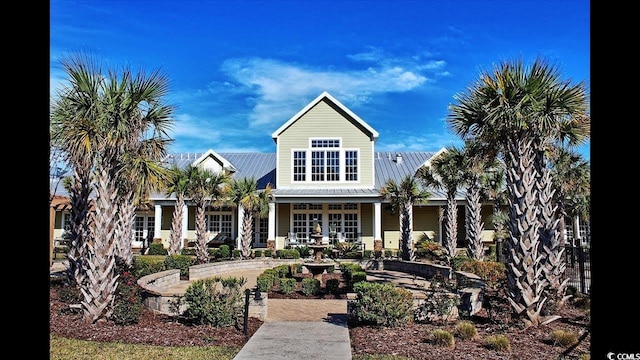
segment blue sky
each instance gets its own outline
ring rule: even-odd
[[[446,119],[455,94],[464,92],[478,77],[481,70],[491,68],[500,61],[521,58],[530,63],[539,55],[559,67],[562,78],[576,83],[584,82],[590,92],[590,2],[586,0],[404,1],[212,1],[146,1],[86,1],[50,0],[50,94],[66,79],[59,63],[63,56],[79,52],[92,53],[108,67],[163,71],[170,80],[170,93],[165,100],[176,107],[169,152],[201,152],[211,149],[217,152],[276,152],[271,134],[323,91],[327,91],[379,132],[377,151],[436,151],[446,146],[463,144],[447,127]],[[590,159],[590,148],[589,143],[577,149],[586,160]]]

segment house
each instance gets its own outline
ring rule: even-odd
[[[327,92],[323,92],[271,134],[277,148],[275,153],[218,153],[212,150],[202,153],[170,154],[164,161],[183,167],[192,164],[218,171],[226,170],[235,178],[256,178],[260,188],[272,184],[274,199],[270,205],[268,217],[256,220],[253,248],[284,249],[291,234],[296,234],[296,239],[307,239],[317,223],[321,226],[324,242],[339,233],[347,241],[359,241],[369,250],[398,249],[400,235],[398,215],[388,212],[378,190],[391,178],[399,183],[408,174],[414,175],[418,168],[430,162],[439,152],[379,152],[375,148],[379,135],[377,131]],[[168,248],[175,198],[159,193],[151,196],[152,208],[137,211],[132,246],[137,249],[150,241],[161,242]],[[415,205],[413,237],[417,240],[425,236],[441,242],[443,234],[441,211],[446,205],[446,193],[431,189],[432,195],[426,205]],[[240,244],[241,217],[237,208],[210,206],[206,214],[206,223],[209,239],[225,236],[235,241],[236,249]],[[187,203],[183,225],[184,244],[195,240],[195,206]],[[458,202],[458,247],[464,247],[464,193],[460,192],[456,195]],[[68,217],[68,208],[56,212],[54,238],[60,237]],[[486,205],[482,213],[485,226],[490,226],[491,206]],[[494,231],[489,229],[482,234],[485,240],[491,243]]]

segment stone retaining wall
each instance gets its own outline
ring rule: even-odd
[[[183,291],[173,291],[169,287],[180,283],[180,270],[176,269],[172,269],[145,276],[139,279],[137,283],[144,289],[143,300],[143,304],[154,312],[170,315],[176,315],[175,304],[183,298]],[[194,265],[189,268],[189,282],[202,279],[218,276],[222,276],[226,273],[245,270],[252,270],[269,269],[284,264],[300,263],[301,259],[253,259],[251,260],[241,260],[218,262]],[[250,297],[249,312],[250,316],[254,316],[266,320],[266,293],[262,293],[265,301],[255,301],[253,294]],[[177,313],[182,313],[187,309],[186,304],[181,304]]]
[[[421,262],[397,260],[390,260],[384,259],[382,262],[382,266],[381,270],[398,271],[424,277],[425,279],[429,279],[433,277],[437,274],[439,274],[446,278],[451,278],[451,268],[447,266],[432,264]]]

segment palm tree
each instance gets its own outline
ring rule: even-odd
[[[550,230],[557,226],[548,210],[542,203],[550,198],[549,184],[550,178],[544,169],[543,155],[552,142],[562,139],[579,140],[585,138],[579,133],[588,127],[587,100],[583,84],[572,85],[565,81],[561,81],[555,68],[550,66],[543,59],[536,59],[532,66],[526,67],[521,60],[503,62],[491,71],[482,71],[479,80],[464,93],[455,97],[458,104],[451,106],[448,121],[451,128],[464,139],[478,139],[489,144],[493,144],[502,156],[506,167],[506,185],[509,201],[509,228],[510,236],[507,246],[510,257],[507,265],[510,303],[526,324],[536,326],[556,320],[557,316],[542,316],[541,311],[547,299],[544,293],[548,283],[544,276],[539,276],[544,270],[544,256],[540,254],[540,243],[549,241],[553,235]]]
[[[462,185],[464,180],[464,155],[461,150],[455,147],[448,147],[445,151],[432,160],[431,164],[423,166],[418,170],[416,175],[423,183],[426,188],[432,187],[438,189],[445,189],[447,198],[447,205],[445,209],[445,236],[444,245],[447,250],[449,260],[455,256],[457,240],[457,204],[456,197],[458,186]]]
[[[225,194],[228,202],[234,206],[239,208],[242,215],[241,244],[241,256],[245,259],[250,258],[251,253],[254,229],[253,230],[255,216],[262,217],[268,216],[269,204],[273,199],[272,189],[269,183],[264,190],[258,190],[257,180],[253,178],[242,178],[240,179],[234,179]]]
[[[411,261],[415,260],[415,255],[413,249],[413,205],[416,203],[425,203],[431,195],[428,191],[420,188],[419,184],[412,176],[408,175],[398,184],[393,180],[389,180],[379,191],[382,197],[386,200],[390,201],[390,208],[392,212],[398,212],[401,237],[400,241],[402,254],[402,259],[406,261]]]
[[[498,165],[495,159],[495,155],[490,148],[481,143],[473,141],[467,141],[464,148],[462,149],[463,163],[461,168],[463,171],[463,182],[466,186],[465,234],[467,246],[467,257],[480,261],[484,260],[484,245],[482,236],[482,232],[484,228],[481,211],[483,194],[489,186],[495,170]]]
[[[173,255],[178,254],[183,240],[182,235],[183,230],[182,226],[183,218],[184,218],[185,198],[189,178],[189,174],[185,169],[181,169],[174,165],[171,169],[171,175],[167,184],[166,191],[167,197],[174,193],[176,197],[172,219],[170,239],[170,243],[168,251],[168,255]]]
[[[116,289],[118,285],[115,270],[115,258],[122,233],[118,231],[120,195],[118,188],[126,171],[124,158],[131,153],[133,144],[140,144],[141,139],[148,137],[166,145],[166,130],[171,121],[172,107],[163,104],[162,99],[168,91],[168,80],[157,71],[148,75],[142,72],[136,75],[126,68],[121,72],[111,70],[105,75],[96,61],[88,56],[78,55],[63,59],[62,63],[72,85],[62,90],[52,107],[52,138],[66,153],[70,164],[78,176],[74,184],[79,187],[75,192],[84,197],[87,185],[95,194],[94,210],[89,214],[90,221],[77,220],[80,225],[91,224],[87,232],[89,236],[76,246],[82,247],[80,265],[84,274],[78,284],[83,295],[82,305],[85,321],[94,322],[110,316]],[[81,211],[85,214],[84,204],[79,204]]]
[[[221,195],[224,190],[224,185],[228,183],[229,177],[226,172],[219,173],[200,167],[190,165],[186,170],[188,177],[188,181],[185,193],[194,203],[196,207],[196,244],[195,248],[196,262],[200,264],[209,262],[209,256],[207,246],[205,212],[208,205],[214,203],[219,203]]]

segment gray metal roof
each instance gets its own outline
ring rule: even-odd
[[[375,189],[346,188],[342,189],[275,189],[276,165],[276,153],[240,152],[234,153],[217,153],[231,163],[236,170],[233,178],[257,178],[259,188],[264,188],[269,182],[274,188],[274,195],[291,200],[316,197],[325,201],[331,201],[331,197],[338,197],[342,202],[349,198],[357,199],[361,201],[367,198],[373,198],[379,195],[378,190],[389,180],[393,180],[398,183],[402,181],[406,175],[415,175],[416,171],[437,152],[375,152],[374,156],[375,172]],[[177,153],[168,155],[164,161],[168,166],[174,164],[181,168],[185,168],[201,157],[205,153]],[[446,200],[446,194],[443,190],[429,189],[432,194],[429,201]],[[56,190],[56,195],[69,196],[60,183]],[[458,191],[456,199],[464,199],[464,191]],[[163,194],[154,194],[153,198],[163,197]],[[51,189],[53,190],[55,181],[51,181]],[[398,162],[398,154],[403,159]]]

